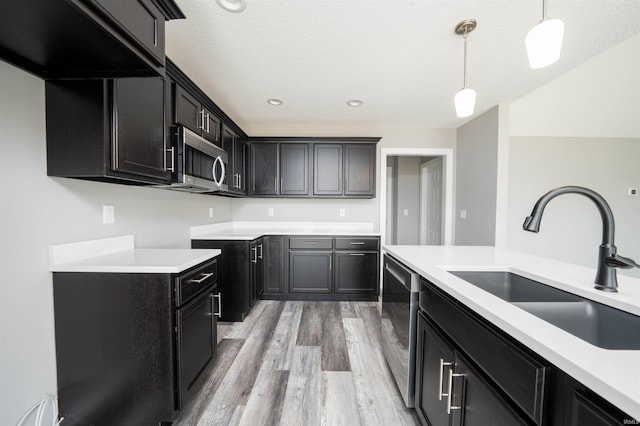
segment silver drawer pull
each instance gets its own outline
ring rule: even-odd
[[[364,256],[364,253],[350,253],[350,256]]]
[[[308,245],[314,244],[318,244],[318,242],[316,241],[304,241],[303,244],[310,244]]]
[[[213,276],[213,273],[204,273],[200,279],[192,279],[187,282],[191,283],[200,284],[212,276]]]
[[[452,368],[449,368],[449,379],[447,399],[447,414],[450,414],[451,410],[461,410],[463,406],[452,406],[452,386],[453,378],[456,377],[464,377],[464,374],[454,373]]]
[[[366,243],[364,242],[350,242],[351,245],[363,245]]]
[[[175,156],[174,147],[171,147],[166,150],[166,151],[171,153],[171,166],[165,169],[168,171],[175,172]]]
[[[450,362],[445,362],[441,357],[440,359],[439,379],[438,390],[438,394],[439,400],[443,400],[442,399],[443,396],[447,396],[449,395],[442,392],[443,378],[444,367],[446,366],[450,366],[454,363]]]

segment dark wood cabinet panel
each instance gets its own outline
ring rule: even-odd
[[[332,257],[333,253],[330,251],[313,251],[289,251],[289,291],[293,293],[330,293],[332,290]]]
[[[222,148],[229,154],[229,160],[227,170],[227,179],[229,191],[239,195],[246,195],[246,175],[245,171],[246,153],[246,143],[239,139],[238,135],[226,126],[222,125]]]
[[[379,273],[378,269],[379,261],[379,257],[378,252],[344,252],[336,251],[334,256],[335,262],[335,293],[365,293],[376,294],[379,286],[378,279]]]
[[[279,172],[278,167],[279,163],[278,158],[278,143],[254,143],[250,145],[250,156],[251,180],[250,195],[278,195],[278,184]]]
[[[372,144],[346,144],[344,148],[344,168],[345,178],[344,189],[344,195],[352,197],[374,197],[376,192],[375,183],[376,165],[375,161],[376,155],[376,145]]]
[[[280,156],[280,162],[279,166],[280,176],[280,195],[292,195],[303,196],[309,194],[309,145],[305,143],[293,143],[289,144],[279,144]]]
[[[175,84],[173,95],[173,123],[177,125],[181,125],[187,128],[211,142],[222,147],[220,132],[221,123],[220,119],[210,112],[198,98],[186,90],[178,84]]]
[[[251,296],[249,300],[251,309],[254,306],[258,298],[263,292],[264,262],[264,239],[260,238],[251,242],[250,248],[251,252],[251,290],[250,292]]]
[[[268,236],[264,238],[264,293],[283,293],[284,289],[284,259],[285,255],[284,248],[284,237],[280,236]]]
[[[341,196],[343,193],[342,183],[343,177],[343,144],[313,144],[314,165],[313,174],[313,195],[320,196]]]
[[[166,144],[164,120],[164,80],[160,78],[125,78],[113,80],[50,80],[45,83],[46,98],[47,152],[47,171],[50,176],[71,177],[112,182],[137,183],[169,183],[171,173],[166,168]]]

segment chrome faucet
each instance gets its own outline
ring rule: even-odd
[[[562,194],[571,193],[584,195],[595,203],[600,213],[603,224],[602,244],[599,247],[599,252],[596,276],[594,281],[596,289],[609,292],[617,292],[617,281],[616,268],[621,268],[626,269],[636,267],[640,267],[636,262],[631,259],[617,255],[617,249],[614,243],[615,226],[613,214],[606,200],[599,194],[587,188],[576,186],[563,186],[552,190],[548,192],[537,201],[532,211],[531,215],[526,218],[523,226],[523,230],[538,233],[543,212],[549,201]]]

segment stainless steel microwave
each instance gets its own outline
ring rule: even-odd
[[[226,192],[228,189],[226,172],[228,160],[228,153],[185,127],[179,126],[170,128],[171,146],[169,150],[171,157],[169,162],[172,173],[172,185],[159,185],[160,188],[199,193],[220,192]]]

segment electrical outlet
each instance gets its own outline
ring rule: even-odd
[[[462,219],[466,219],[467,217],[467,210],[463,209],[461,209],[460,212],[460,218]]]
[[[111,224],[115,223],[115,207],[112,205],[103,205],[103,224]]]
[[[408,209],[404,209],[403,211],[403,215],[406,216],[410,215],[409,214],[409,213]]]
[[[211,207],[209,209],[209,218],[213,218],[214,216],[214,209],[215,208]]]
[[[274,215],[274,208],[270,207],[268,209],[268,215],[269,217],[273,217]]]
[[[345,208],[339,208],[339,215],[340,217],[344,217],[346,215],[346,211]]]

